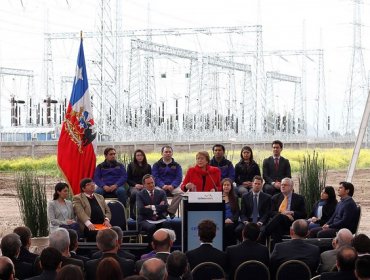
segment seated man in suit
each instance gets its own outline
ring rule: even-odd
[[[187,257],[186,257],[185,253],[184,253],[180,251],[173,251],[169,256],[167,260],[166,266],[168,274],[168,280],[177,280],[188,279],[192,279],[191,275],[190,268]]]
[[[277,193],[280,193],[281,184],[281,180],[286,177],[291,178],[291,169],[290,164],[288,160],[281,156],[281,152],[283,149],[283,144],[280,140],[276,140],[272,142],[273,155],[268,158],[264,159],[263,164],[263,178],[265,181],[263,188],[264,192],[269,194],[272,196]]]
[[[30,280],[39,280],[52,279],[56,279],[57,275],[57,270],[58,272],[61,267],[62,261],[62,256],[60,252],[56,249],[52,247],[47,247],[41,252],[40,259],[42,270],[42,271],[40,275],[29,278],[27,279]]]
[[[260,232],[259,226],[255,223],[250,223],[245,224],[243,231],[243,242],[240,244],[227,247],[226,251],[227,259],[227,266],[229,269],[229,273],[230,279],[234,279],[234,275],[235,271],[240,264],[246,261],[252,260],[256,260],[261,262],[268,266],[269,266],[269,251],[267,247],[260,244],[256,242],[259,236]]]
[[[32,234],[29,228],[25,226],[19,226],[21,227],[17,227],[12,231],[15,233],[19,235],[21,240],[22,244],[18,258],[19,261],[30,263],[33,265],[38,255],[30,252],[29,249],[31,244],[31,240]]]
[[[310,269],[312,274],[314,274],[318,266],[319,262],[320,249],[318,246],[306,243],[302,240],[306,238],[308,231],[308,227],[307,223],[303,218],[298,220],[294,221],[290,230],[290,235],[292,239],[286,242],[276,244],[274,249],[271,255],[271,269],[272,273],[275,273],[280,265],[285,262],[289,260],[298,260],[302,261],[307,264]]]
[[[265,225],[267,223],[270,216],[271,206],[271,196],[261,191],[263,182],[263,180],[261,176],[256,175],[253,179],[252,190],[242,196],[241,205],[241,221],[246,224],[246,223],[251,222],[255,223],[259,226]]]
[[[95,241],[97,231],[94,225],[98,224],[102,224],[107,227],[111,227],[110,222],[111,217],[111,213],[109,208],[106,203],[104,197],[98,194],[94,193],[95,188],[95,184],[92,179],[88,178],[81,179],[80,185],[81,193],[74,196],[73,199],[73,208],[78,220],[80,227],[81,232],[83,232],[88,241]]]
[[[364,256],[359,256],[356,261],[355,268],[355,274],[358,280],[363,280],[370,279],[370,255],[362,255]]]
[[[116,151],[113,147],[109,147],[104,150],[105,161],[97,165],[94,175],[94,181],[98,187],[95,192],[105,197],[107,196],[110,197],[117,197],[120,202],[126,207],[127,196],[127,192],[125,188],[125,185],[127,181],[127,173],[125,168],[123,164],[117,161],[116,156]]]
[[[355,275],[355,265],[357,257],[357,253],[355,249],[353,247],[347,246],[343,246],[339,251],[337,255],[337,259],[336,264],[338,271],[328,272],[322,273],[320,279],[323,280],[355,280],[357,279]]]
[[[100,259],[95,259],[91,260],[86,263],[86,279],[92,280],[96,279],[96,272],[99,262],[105,258],[111,257],[115,259],[119,263],[123,276],[127,277],[134,274],[134,264],[133,260],[125,259],[118,256],[117,252],[119,248],[118,237],[117,233],[111,229],[105,229],[99,231],[96,237],[97,246],[99,250],[103,252],[103,254]]]
[[[201,244],[198,248],[186,252],[190,266],[191,270],[197,265],[204,262],[213,262],[219,264],[225,271],[226,263],[226,254],[223,252],[217,249],[212,246],[212,242],[216,235],[216,224],[211,220],[202,220],[198,225],[198,234]]]
[[[272,236],[275,243],[281,242],[283,235],[289,233],[289,229],[294,220],[303,219],[307,217],[304,197],[293,192],[294,181],[290,178],[284,178],[281,182],[281,193],[276,194],[272,197],[272,201],[271,216],[272,218],[264,228],[262,228],[261,235],[262,241],[265,237]]]
[[[149,174],[144,175],[142,180],[144,188],[138,193],[136,198],[137,204],[138,215],[138,219],[140,230],[146,231],[151,238],[156,228],[164,227],[168,227],[169,223],[166,220],[168,205],[166,193],[162,189],[155,188],[154,177]],[[164,219],[163,223],[157,223],[158,221]]]
[[[90,259],[86,257],[78,254],[76,252],[78,248],[78,235],[76,231],[72,229],[67,229],[69,235],[70,243],[69,250],[70,256],[71,258],[83,261],[84,265]]]
[[[165,263],[160,259],[154,258],[150,258],[152,259],[149,259],[144,262],[140,271],[140,276],[143,276],[145,280],[146,279],[151,280],[155,279],[158,280],[166,280],[168,275]]]
[[[337,231],[342,228],[347,228],[354,234],[358,220],[354,218],[354,213],[357,213],[357,206],[355,202],[352,197],[354,193],[354,187],[352,183],[342,181],[344,182],[340,182],[337,192],[340,200],[337,204],[335,211],[331,217],[326,224],[321,227],[315,228],[310,231],[310,237],[314,237],[325,238],[335,237]]]
[[[14,265],[10,258],[4,256],[0,256],[0,279],[7,280],[14,280],[15,278],[15,274]]]

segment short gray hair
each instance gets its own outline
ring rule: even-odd
[[[165,279],[167,275],[167,271],[165,263],[160,259],[156,258],[153,258],[146,260],[143,264],[140,271],[140,275],[144,276],[150,280],[163,280]]]
[[[118,237],[118,240],[121,244],[123,237],[123,233],[122,229],[118,226],[112,226],[111,229],[117,233]]]
[[[69,251],[70,240],[68,231],[64,228],[57,228],[56,230],[49,235],[49,246],[54,248],[58,250],[58,251],[62,253],[66,251],[66,250]]]
[[[4,236],[1,241],[1,248],[3,256],[10,257],[8,258],[13,259],[17,257],[18,255],[22,244],[20,239],[19,235],[18,235],[14,233],[11,233]]]
[[[113,249],[117,246],[118,236],[116,232],[114,230],[110,229],[106,229],[98,231],[96,238],[96,241],[99,249],[104,252],[104,251],[108,251]]]

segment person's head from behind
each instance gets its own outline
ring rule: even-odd
[[[216,235],[217,226],[216,225],[214,222],[215,221],[210,220],[206,219],[208,220],[202,220],[198,225],[198,235],[200,239],[201,242],[205,242],[210,243],[212,242]]]
[[[370,279],[370,255],[364,255],[357,258],[355,265],[355,274],[358,280],[366,280]]]
[[[70,242],[69,251],[75,251],[77,249],[78,245],[78,235],[76,231],[72,229],[67,229],[69,236]]]
[[[18,257],[20,250],[22,244],[19,236],[15,233],[11,233],[6,235],[1,239],[1,247],[2,255],[8,257],[12,260],[16,259]]]
[[[83,273],[80,267],[75,265],[70,264],[62,267],[59,271],[57,275],[56,280],[83,280],[84,278]]]
[[[320,199],[322,200],[326,200],[328,204],[329,203],[336,202],[336,196],[334,188],[331,186],[328,186],[324,187],[320,195]]]
[[[305,239],[308,233],[308,224],[306,220],[302,219],[299,219],[294,221],[290,229],[290,234],[292,238],[299,239]]]
[[[145,261],[144,262],[142,266],[139,274],[151,280],[165,280],[167,277],[167,272],[165,263],[161,260],[157,258],[152,258]]]
[[[0,256],[0,279],[5,280],[11,280],[15,279],[15,274],[14,265],[11,259],[5,256]]]
[[[24,226],[19,226],[21,227],[16,227],[13,231],[14,234],[15,232],[18,236],[19,235],[22,245],[22,247],[29,248],[29,247],[31,244],[31,239],[32,235],[31,231],[28,227]]]
[[[64,228],[59,228],[54,231],[55,232],[50,233],[49,238],[49,246],[54,248],[58,250],[63,255],[68,256],[69,254],[70,239],[68,231]]]
[[[111,257],[106,257],[108,258],[104,258],[99,262],[96,273],[96,279],[99,280],[119,280],[123,279],[123,275],[121,269],[121,268],[117,260]]]
[[[355,236],[352,241],[352,245],[356,250],[358,254],[370,254],[370,238],[365,234],[359,234]]]
[[[62,258],[62,254],[56,249],[52,247],[47,247],[41,252],[40,259],[42,269],[48,271],[54,271],[61,267]]]
[[[187,255],[180,251],[173,251],[168,257],[166,265],[168,275],[174,277],[181,277],[188,271],[189,267],[188,261],[186,256]]]
[[[153,235],[152,240],[152,245],[153,249],[157,252],[169,252],[171,248],[172,244],[172,242],[170,236],[170,235],[166,230],[162,229],[158,229]]]
[[[258,238],[260,233],[260,229],[258,225],[255,223],[248,223],[244,226],[242,234],[243,236],[243,240],[245,240],[256,241]]]
[[[351,231],[345,228],[338,230],[336,237],[333,240],[333,247],[335,248],[339,248],[346,245],[350,246],[352,242],[353,238],[353,235]]]
[[[356,251],[353,247],[349,246],[342,246],[339,250],[337,254],[336,263],[336,265],[339,271],[354,271],[355,267],[355,263],[357,258],[357,253]]]
[[[113,251],[117,251],[118,249],[118,236],[116,232],[111,229],[106,229],[98,231],[96,238],[97,246],[101,252]]]

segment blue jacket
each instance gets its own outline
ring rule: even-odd
[[[152,168],[152,174],[154,177],[156,186],[160,187],[161,188],[165,185],[171,185],[176,188],[180,186],[182,179],[182,169],[180,165],[172,159],[172,162],[168,164],[168,165],[163,162],[163,159],[161,159],[155,163]]]
[[[118,162],[112,164],[106,161],[104,161],[97,166],[95,170],[94,177],[94,181],[98,187],[102,187],[106,185],[110,186],[111,185],[115,184],[118,186],[122,186],[126,183],[127,179],[127,174],[124,165]]]
[[[221,180],[225,178],[230,178],[233,182],[235,179],[235,170],[233,165],[231,161],[227,160],[225,157],[219,162],[213,157],[210,162],[210,165],[219,168],[221,172]]]
[[[355,213],[357,213],[357,206],[352,197],[348,197],[338,202],[334,213],[328,221],[327,220],[327,225],[329,225],[329,228],[333,228],[337,230],[344,228],[346,228],[352,231],[353,232],[356,226],[356,222],[358,222],[354,218]]]

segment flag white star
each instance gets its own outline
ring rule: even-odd
[[[79,80],[83,80],[82,71],[82,66],[80,69],[77,64],[76,68],[75,79],[75,85],[78,81]]]

